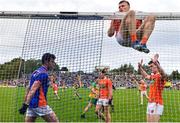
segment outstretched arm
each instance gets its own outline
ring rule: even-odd
[[[160,65],[159,60],[158,62],[159,54],[155,54],[153,59],[152,60],[157,67],[162,77],[162,78],[166,79],[167,77],[166,73],[165,72]]]
[[[113,27],[114,20],[112,20],[109,28],[107,34],[108,32],[108,36],[111,37],[114,35],[115,31],[114,26]]]
[[[132,79],[132,82],[136,84],[138,87],[139,85],[139,84],[134,76]]]
[[[139,87],[139,84],[137,80],[135,78],[134,81]]]
[[[147,74],[145,70],[144,70],[142,66],[143,61],[142,59],[140,63],[138,63],[138,67],[142,76],[147,79],[150,79],[150,75]]]

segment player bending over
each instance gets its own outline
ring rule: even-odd
[[[95,81],[91,83],[90,91],[91,91],[89,95],[89,102],[87,106],[85,108],[82,114],[81,113],[81,118],[85,118],[85,114],[89,109],[90,108],[94,105],[95,107],[99,96],[99,89],[97,85],[98,81],[98,79],[97,77]]]

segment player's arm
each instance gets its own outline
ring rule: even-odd
[[[39,89],[40,85],[41,85],[40,81],[35,81],[32,86],[29,92],[25,101],[25,104],[28,104],[29,106],[29,104],[37,89]]]
[[[115,31],[114,24],[114,20],[111,20],[111,23],[107,33],[109,37],[112,37],[114,35]]]
[[[142,76],[147,79],[150,79],[150,75],[147,74],[145,70],[141,67],[139,67],[139,69],[141,73]]]
[[[108,82],[108,99],[112,99],[113,92],[112,89],[112,81],[110,79]]]
[[[135,82],[136,85],[139,86],[139,84],[136,79],[137,78],[132,78],[132,81]]]
[[[25,99],[24,103],[23,103],[21,108],[19,110],[20,115],[21,114],[25,114],[26,111],[29,105],[31,99],[35,93],[38,88],[39,88],[41,84],[40,81],[35,81],[31,88],[32,89],[29,89],[26,93]]]
[[[165,79],[167,79],[167,76],[165,72],[162,68],[158,62],[159,61],[155,61],[154,63],[157,67],[160,73],[162,78]]]
[[[165,72],[160,65],[159,60],[158,62],[159,54],[155,54],[153,59],[152,60],[153,62],[157,67],[162,77],[162,78],[166,79],[167,77],[166,73]]]
[[[27,86],[26,91],[24,101],[25,102],[27,98],[27,96],[30,90],[30,86],[28,84],[28,88]]]
[[[140,90],[140,85],[136,79],[134,77],[132,81],[135,82],[136,86],[137,84],[137,89]]]
[[[138,63],[138,67],[140,72],[143,77],[147,79],[151,79],[150,74],[149,76],[143,68],[142,63],[143,62],[142,59],[140,63]]]

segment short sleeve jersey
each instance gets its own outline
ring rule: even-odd
[[[100,79],[98,85],[99,83],[99,87],[100,91],[99,89],[99,95],[100,97],[98,98],[104,99],[108,99],[109,93],[109,89],[112,90],[112,81],[110,79],[106,78],[104,79]]]
[[[159,104],[163,105],[163,101],[162,94],[164,86],[164,81],[161,80],[161,75],[159,73],[155,73],[157,74],[154,74],[150,76],[151,80],[153,80],[153,82],[150,86],[149,95],[149,102],[152,102],[150,103],[154,102],[158,104]]]
[[[29,107],[31,108],[35,108],[45,106],[47,105],[47,96],[48,88],[50,83],[48,77],[47,68],[45,66],[41,66],[41,67],[34,71],[32,74],[30,82],[30,89],[36,80],[37,81],[40,82],[41,85],[40,86],[36,91],[30,102]]]

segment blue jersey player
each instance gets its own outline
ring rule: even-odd
[[[25,122],[35,122],[36,118],[40,116],[41,117],[47,122],[58,122],[56,115],[52,109],[48,106],[47,101],[47,96],[48,88],[50,84],[47,71],[53,69],[55,66],[55,58],[56,58],[54,54],[46,53],[42,56],[42,66],[33,72],[31,78],[30,82],[29,87],[26,93],[25,100],[22,106],[19,110],[20,114],[25,114],[26,112]]]

